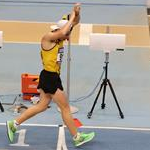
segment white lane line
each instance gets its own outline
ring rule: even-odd
[[[79,128],[89,128],[93,129],[91,128],[96,129],[113,129],[128,130],[133,130],[146,131],[150,131],[150,128],[146,127],[148,128],[134,127],[116,127],[106,126],[108,127],[100,126],[82,126]],[[32,126],[47,127],[58,127],[61,125],[56,125],[42,124],[23,124],[20,126]],[[6,125],[6,123],[0,123],[0,125]]]
[[[43,124],[21,124],[21,126],[33,126],[46,127],[59,127],[59,125],[55,125]],[[0,123],[0,125],[6,125],[6,123]]]
[[[146,128],[136,127],[110,127],[96,126],[82,126],[79,128],[83,128],[96,129],[108,129],[121,130],[131,130],[144,131],[150,131],[150,128]]]
[[[19,146],[20,148],[20,146],[24,147],[28,147],[29,145],[30,144],[25,144],[25,143],[26,129],[20,129],[22,130],[17,130],[19,131],[15,132],[19,134],[18,138],[18,142],[14,144],[10,144],[10,146]]]
[[[58,137],[57,150],[68,150],[67,145],[66,147],[65,135],[64,126],[60,126],[62,127],[59,127],[59,133]]]

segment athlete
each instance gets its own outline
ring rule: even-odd
[[[25,121],[39,113],[45,111],[48,107],[49,103],[53,100],[58,106],[60,110],[64,123],[68,128],[73,138],[73,141],[75,146],[79,146],[83,144],[92,140],[96,133],[92,132],[88,133],[78,132],[77,127],[76,127],[71,113],[69,104],[67,98],[63,89],[62,83],[60,77],[60,72],[64,49],[63,44],[64,40],[68,39],[73,27],[77,25],[79,23],[80,17],[80,4],[78,3],[73,7],[72,11],[68,17],[68,20],[63,19],[59,21],[56,25],[51,26],[52,30],[53,31],[49,32],[42,37],[41,42],[41,57],[43,65],[43,69],[40,74],[39,83],[38,87],[40,94],[40,99],[39,103],[29,108],[25,111],[18,117],[13,120],[9,121],[6,122],[8,137],[11,143],[13,142],[14,136],[18,126]]]

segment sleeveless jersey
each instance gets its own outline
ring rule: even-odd
[[[63,41],[61,41],[57,43],[56,44],[52,49],[48,50],[46,50],[42,49],[41,51],[41,55],[43,66],[43,68],[47,71],[54,72],[58,72],[56,73],[60,74],[60,71],[62,60],[64,53]]]

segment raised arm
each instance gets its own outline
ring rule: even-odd
[[[75,17],[73,21],[73,26],[77,25],[79,23],[80,19],[80,11],[81,7],[80,9],[80,3],[77,3],[77,5],[76,3],[74,7]]]
[[[50,32],[46,34],[43,38],[48,40],[53,41],[59,39],[65,38],[70,31],[72,27],[78,24],[80,19],[80,4],[78,3],[76,4],[75,4],[73,8],[68,21],[61,29],[56,31],[57,32]]]

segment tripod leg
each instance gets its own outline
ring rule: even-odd
[[[0,106],[1,112],[4,112],[4,109],[0,101]]]
[[[104,79],[103,82],[104,82],[103,95],[101,107],[103,110],[105,107],[105,99],[106,89],[107,83],[107,79]]]
[[[108,78],[108,83],[111,91],[114,98],[119,111],[120,116],[123,120],[124,116],[122,112],[116,97],[115,93],[111,84]]]
[[[91,117],[96,104],[101,91],[103,86],[104,86],[104,81],[101,85],[97,95],[94,101],[94,103],[92,107],[90,112],[89,112],[87,116],[90,120]]]

